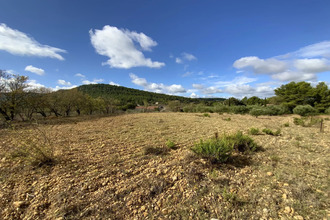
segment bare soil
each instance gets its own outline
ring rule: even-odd
[[[207,117],[197,113],[140,113],[78,121],[72,120],[68,123],[33,125],[12,129],[0,129],[0,219],[184,219],[330,219],[329,174],[330,121],[325,119],[322,133],[318,124],[311,127],[303,127],[293,124],[294,115],[286,116],[266,116],[257,118],[247,115],[211,114]],[[246,135],[251,127],[261,129],[268,128],[274,130],[281,129],[281,136],[264,135],[250,135],[263,150],[248,154],[235,154],[226,164],[214,164],[207,160],[196,156],[190,149],[198,140],[214,137],[215,133],[222,134],[230,134],[240,130]],[[17,153],[23,146],[35,146],[42,150],[53,150],[52,161],[32,165],[31,160]],[[169,139],[177,146],[170,149],[165,144]],[[283,125],[289,123],[288,127]]]

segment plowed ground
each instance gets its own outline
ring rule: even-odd
[[[329,173],[330,121],[326,120],[324,131],[320,132],[319,125],[304,127],[293,124],[293,116],[268,116],[256,118],[248,115],[227,115],[211,114],[207,117],[197,113],[141,113],[102,118],[83,121],[72,120],[55,124],[32,125],[14,129],[0,129],[0,219],[213,219],[325,219],[329,218]],[[189,148],[200,140],[213,137],[217,133],[221,135],[241,131],[246,135],[251,127],[258,128],[281,129],[281,136],[261,135],[250,135],[263,150],[248,154],[235,154],[226,164],[215,164],[205,159],[197,157]],[[55,162],[47,164],[31,165],[29,160],[16,154],[20,147],[33,145],[41,149],[50,147],[53,151]],[[177,144],[174,150],[166,146],[168,139]],[[284,123],[289,123],[289,127],[285,127]]]

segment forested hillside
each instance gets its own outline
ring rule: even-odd
[[[134,103],[142,105],[146,102],[150,104],[158,102],[159,103],[166,104],[170,101],[178,100],[182,103],[199,103],[203,101],[205,102],[224,101],[224,98],[204,98],[206,99],[200,98],[194,99],[180,96],[176,96],[157,93],[144,91],[125,87],[120,86],[116,86],[105,84],[91,84],[89,85],[83,85],[78,87],[78,90],[94,98],[101,97],[106,98],[110,98],[118,100],[123,104]]]

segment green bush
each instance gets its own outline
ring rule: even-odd
[[[214,162],[226,162],[229,158],[234,150],[241,152],[250,151],[256,151],[257,146],[251,138],[247,136],[242,134],[242,132],[237,132],[236,134],[230,135],[223,135],[222,137],[210,139],[205,141],[201,140],[190,149],[197,154],[201,156],[209,159]]]
[[[230,108],[228,106],[222,105],[218,105],[214,107],[214,112],[221,114],[225,113],[229,113],[230,112]]]
[[[176,145],[173,141],[169,140],[166,142],[166,146],[171,149],[175,149],[176,147]]]
[[[263,115],[267,115],[267,113],[265,109],[260,107],[258,108],[254,108],[250,110],[249,114],[251,114],[253,116],[257,117]]]
[[[325,110],[325,114],[326,114],[330,115],[330,107]]]
[[[289,122],[288,122],[284,124],[284,127],[289,127],[290,126]]]
[[[299,105],[293,109],[293,113],[302,116],[315,115],[317,111],[312,106],[308,105]]]
[[[252,128],[254,127],[250,128],[249,133],[249,134],[254,135],[258,135],[259,133],[259,129],[257,128]]]
[[[246,106],[242,106],[242,105],[240,106],[231,106],[230,108],[231,112],[233,112],[235,114],[245,114],[249,112],[249,110]]]
[[[281,132],[280,128],[279,130],[278,128],[275,132],[270,129],[265,128],[266,129],[261,130],[266,134],[268,135],[279,136]]]
[[[211,116],[207,113],[205,113],[204,112],[203,117],[209,117]]]

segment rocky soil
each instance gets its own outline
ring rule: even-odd
[[[311,127],[304,127],[293,124],[293,118],[299,116],[266,116],[257,118],[247,115],[211,114],[207,117],[197,113],[146,113],[142,114],[132,114],[81,121],[69,120],[55,124],[33,125],[12,129],[0,129],[0,219],[195,219],[330,219],[329,183],[330,121],[325,119],[322,133],[318,124]],[[261,135],[250,135],[263,150],[248,154],[235,154],[226,164],[215,164],[205,159],[197,157],[189,148],[200,140],[213,137],[216,133],[221,134],[241,131],[247,135],[251,127],[260,129],[281,129],[281,136]],[[31,163],[42,159],[27,157],[21,150],[25,147],[29,147],[50,153],[52,161],[40,163]],[[165,146],[168,139],[177,145],[173,148]]]

